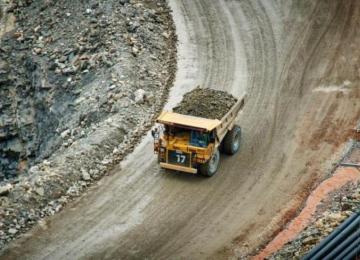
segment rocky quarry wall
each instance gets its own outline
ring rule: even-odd
[[[89,1],[88,3],[76,1],[27,1],[11,2],[3,12],[14,13],[17,19],[17,27],[1,39],[0,54],[0,180],[15,176],[24,172],[32,165],[45,159],[62,146],[69,146],[74,140],[86,136],[93,125],[118,112],[124,112],[135,100],[134,92],[139,89],[137,100],[147,92],[151,93],[161,88],[161,73],[167,74],[167,68],[163,71],[153,71],[166,56],[166,38],[170,37],[164,16],[159,15],[157,8],[162,6],[164,2],[153,3],[155,9],[146,9],[142,3],[126,1]],[[151,102],[148,106],[152,106],[155,102]]]
[[[0,248],[43,216],[53,214],[61,209],[68,199],[77,195],[93,181],[101,177],[109,168],[120,160],[133,148],[137,141],[151,125],[154,117],[161,109],[173,80],[176,63],[175,34],[169,10],[165,1],[107,0],[74,1],[68,0],[14,0],[2,3],[1,25],[6,24],[10,16],[17,18],[14,27],[0,35],[0,231]]]

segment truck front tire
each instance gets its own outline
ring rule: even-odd
[[[198,169],[200,174],[206,176],[206,177],[210,177],[214,175],[217,171],[219,166],[220,158],[220,153],[218,149],[217,148],[210,160],[204,164],[199,165],[199,167]]]
[[[226,154],[231,155],[235,154],[240,149],[241,139],[241,130],[240,126],[236,125],[234,125],[232,129],[226,135],[223,141],[222,147],[222,151]]]

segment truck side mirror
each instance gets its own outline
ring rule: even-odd
[[[151,133],[152,137],[155,139],[159,138],[159,132],[158,128],[156,128],[152,130]]]

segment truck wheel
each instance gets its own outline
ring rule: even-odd
[[[205,176],[210,177],[214,175],[217,171],[219,166],[220,158],[220,153],[218,149],[217,148],[210,160],[204,164],[202,164],[199,166],[199,170],[200,174]]]
[[[223,141],[222,148],[223,148],[223,152],[227,154],[232,155],[236,153],[239,150],[241,142],[241,130],[240,126],[236,125],[234,125],[234,126],[226,135]]]

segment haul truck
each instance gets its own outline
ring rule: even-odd
[[[154,151],[158,156],[158,161],[162,168],[184,172],[194,174],[199,173],[205,176],[211,177],[217,172],[220,159],[220,152],[231,155],[235,154],[240,149],[241,135],[241,128],[234,122],[239,112],[244,107],[245,95],[240,98],[220,120],[184,115],[172,112],[163,111],[156,121],[161,127],[155,128],[152,132],[154,139]]]

